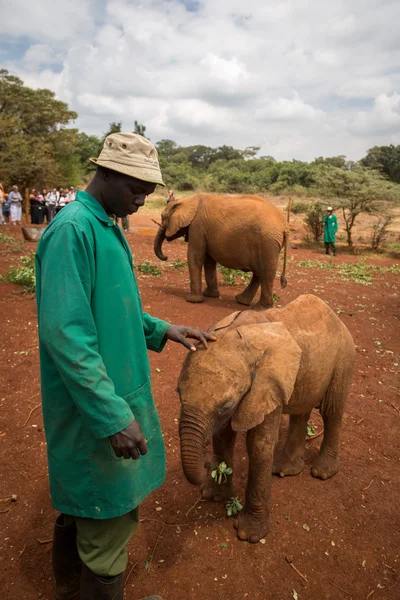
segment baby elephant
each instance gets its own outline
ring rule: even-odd
[[[324,422],[324,434],[320,452],[311,470],[312,476],[326,480],[338,471],[339,436],[346,397],[350,386],[355,358],[355,347],[351,334],[337,316],[323,301],[312,295],[302,295],[282,309],[272,309],[260,312],[250,311],[234,313],[213,327],[217,340],[206,350],[198,345],[197,352],[187,356],[180,374],[178,388],[181,402],[180,432],[182,464],[187,479],[194,485],[202,484],[202,497],[216,501],[226,500],[234,495],[231,475],[226,482],[218,486],[209,476],[205,482],[204,459],[207,445],[212,437],[215,465],[224,461],[229,467],[233,467],[233,454],[236,432],[246,431],[249,468],[245,506],[235,523],[239,539],[257,543],[269,530],[270,501],[272,472],[282,476],[299,474],[303,470],[307,423],[312,409],[319,408]],[[282,413],[290,415],[289,429],[285,445],[281,453],[273,458]]]

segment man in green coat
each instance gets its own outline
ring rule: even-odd
[[[168,339],[178,342],[195,352],[195,347],[187,338],[197,339],[205,345],[214,338],[206,333],[172,325],[144,313],[132,265],[132,254],[123,234],[112,218],[125,218],[139,209],[158,184],[163,185],[156,149],[146,138],[133,134],[114,134],[107,137],[99,158],[91,160],[98,166],[95,175],[85,191],[78,192],[75,201],[64,208],[50,224],[41,238],[36,257],[37,299],[43,410],[49,466],[50,488],[53,506],[61,512],[54,527],[53,564],[57,600],[70,600],[80,593],[80,600],[123,600],[124,574],[128,560],[127,545],[137,526],[139,504],[165,481],[165,452],[158,414],[152,395],[148,350],[161,352]]]
[[[330,254],[329,250],[331,246],[333,252],[333,256],[336,256],[336,249],[335,245],[336,237],[336,233],[338,229],[337,217],[333,213],[333,208],[329,205],[327,209],[327,214],[323,217],[324,229],[324,234],[325,252],[326,256]]]

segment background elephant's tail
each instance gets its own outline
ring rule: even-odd
[[[283,269],[280,277],[281,287],[284,288],[287,286],[286,272],[287,252],[288,246],[289,232],[286,230],[283,235],[283,246],[284,250],[283,265]]]

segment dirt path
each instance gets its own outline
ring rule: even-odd
[[[310,464],[318,449],[321,437],[308,444],[306,470],[296,478],[274,479],[272,497],[272,526],[264,544],[251,545],[237,541],[223,506],[200,502],[191,512],[200,492],[187,483],[181,471],[178,432],[179,401],[175,389],[185,350],[169,344],[163,354],[151,356],[154,391],[163,426],[168,460],[168,478],[165,486],[145,501],[140,514],[144,521],[130,545],[130,574],[125,598],[134,600],[156,591],[167,600],[271,599],[330,600],[394,600],[400,597],[400,528],[398,507],[400,494],[399,448],[400,400],[398,392],[400,346],[399,323],[399,274],[374,272],[371,286],[340,280],[337,271],[297,266],[301,260],[326,261],[325,257],[308,250],[293,251],[288,270],[289,287],[281,291],[277,281],[275,290],[282,305],[304,292],[314,293],[330,303],[352,332],[357,346],[358,362],[344,421],[341,452],[341,472],[329,481],[314,480],[309,473]],[[0,501],[0,584],[2,600],[54,599],[50,560],[52,530],[55,514],[50,503],[47,478],[46,452],[40,407],[32,412],[40,401],[35,302],[11,284],[0,283],[1,338],[0,343],[0,450],[1,462],[0,499],[17,494],[17,502]],[[185,260],[185,245],[177,241],[169,247],[170,263],[162,265],[154,258],[151,239],[128,233],[136,264],[148,259],[163,270],[160,277],[138,274],[145,310],[172,322],[204,327],[238,308],[233,296],[242,288],[221,286],[221,300],[208,299],[203,305],[190,305],[183,299],[188,286],[187,268],[179,270],[167,266],[178,259]],[[235,468],[238,495],[242,498],[246,479],[246,459],[243,438],[238,439]],[[1,256],[0,272],[4,274],[7,265],[16,261],[18,254]],[[338,257],[337,263],[355,262],[353,257]],[[146,571],[145,562],[153,554],[151,568]],[[394,262],[377,260],[376,265],[390,265]],[[312,421],[319,426],[317,414]]]

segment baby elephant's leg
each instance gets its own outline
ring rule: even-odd
[[[272,471],[273,455],[278,436],[281,413],[281,408],[279,408],[265,418],[264,422],[248,432],[247,437],[247,447],[249,458],[249,471],[246,492],[246,501],[244,509],[239,514],[234,524],[239,539],[256,543],[265,536],[269,530],[270,516],[270,501],[272,478]]]
[[[311,472],[312,476],[325,480],[331,477],[338,472],[339,468],[338,454],[339,452],[339,439],[344,409],[344,406],[351,380],[351,370],[343,369],[337,371],[333,377],[321,405],[320,410],[324,423],[324,434],[319,455],[314,462]]]
[[[213,465],[218,466],[221,462],[225,462],[227,466],[233,468],[233,454],[236,437],[236,433],[232,429],[230,420],[229,423],[222,429],[213,434]],[[226,475],[227,481],[220,484],[209,477],[206,482],[202,485],[201,490],[202,497],[215,502],[219,502],[230,499],[234,494],[232,480],[232,475]]]
[[[274,457],[273,473],[282,477],[286,475],[297,475],[304,469],[304,459],[307,425],[310,416],[310,412],[303,414],[290,416],[289,428],[285,444],[282,450]]]

